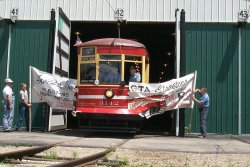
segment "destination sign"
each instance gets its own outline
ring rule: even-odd
[[[82,56],[94,56],[96,52],[96,48],[94,47],[85,47],[83,48],[82,49]]]

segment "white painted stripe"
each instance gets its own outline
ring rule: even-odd
[[[105,99],[107,98],[103,95],[79,95],[78,98],[81,99]],[[115,96],[111,99],[131,99],[131,97],[127,96]]]

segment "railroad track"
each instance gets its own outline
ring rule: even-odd
[[[65,167],[65,166],[69,167],[78,166],[76,167],[85,166],[90,163],[92,164],[96,163],[98,160],[102,159],[111,152],[115,150],[119,147],[126,143],[129,139],[124,139],[122,142],[103,151],[99,152],[96,153],[89,156],[84,157],[75,159],[69,158],[62,158],[58,157],[55,161],[55,159],[45,159],[41,156],[37,156],[36,154],[40,153],[46,150],[57,146],[68,141],[61,142],[52,144],[51,145],[37,146],[26,149],[10,152],[0,154],[0,162],[11,164],[25,164],[28,166],[34,166],[38,165],[43,164],[43,166],[58,167]]]

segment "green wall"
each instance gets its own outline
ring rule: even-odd
[[[208,120],[208,132],[217,133],[227,133],[238,134],[238,50],[239,28],[233,24],[211,23],[187,23],[186,42],[186,72],[189,73],[197,70],[197,88],[207,87],[210,98],[210,104]],[[242,56],[242,77],[243,81],[242,85],[242,133],[250,133],[250,125],[249,102],[247,105],[247,95],[250,91],[248,85],[250,78],[249,76],[250,70],[247,66],[250,62],[249,56],[250,52],[249,44],[250,40],[250,26],[242,27],[242,45],[241,49],[243,53]],[[199,132],[199,115],[197,109],[197,105],[195,105],[195,109],[193,110],[192,123],[192,132]],[[186,110],[186,123],[188,126],[190,115],[190,110]]]
[[[0,83],[1,93],[0,97],[1,103],[0,102],[1,109],[2,111],[2,89],[4,86],[4,79],[6,75],[6,71],[7,55],[8,39],[8,26],[2,21],[0,21],[0,76],[1,78]],[[1,126],[2,124],[2,113],[1,111],[0,120]]]
[[[16,124],[16,120],[18,112],[18,102],[19,98],[18,96],[20,89],[20,83],[29,83],[29,66],[34,66],[43,71],[47,71],[48,55],[49,27],[49,21],[17,21],[12,27],[12,36],[10,57],[10,62],[9,77],[14,81],[13,90],[16,96],[15,110],[15,114],[14,127]],[[4,87],[4,80],[6,76],[6,71],[8,35],[8,23],[1,21],[0,24],[0,40],[1,44],[0,51],[0,79],[1,91]],[[32,107],[32,127],[38,128],[42,128],[44,125],[43,104],[34,104]],[[2,113],[1,111],[0,119],[0,126],[2,126]],[[0,98],[1,102],[3,98],[1,94]],[[2,111],[2,103],[1,105],[1,109]]]
[[[250,133],[250,104],[248,101],[248,97],[249,99],[248,93],[250,96],[250,25],[246,25],[246,26],[242,28],[242,56],[242,80],[242,132],[245,133]]]

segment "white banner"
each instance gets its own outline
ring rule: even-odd
[[[32,93],[31,98],[32,96],[32,103],[47,102],[49,106],[53,109],[74,110],[74,106],[73,104],[75,97],[74,97],[76,90],[76,85],[77,81],[75,79],[71,79],[63,77],[62,77],[41,71],[33,67],[31,69],[32,81],[31,85]]]
[[[129,88],[130,92],[128,93],[130,97],[135,98],[128,103],[128,107],[130,110],[135,109],[140,106],[143,106],[152,103],[156,103],[157,101],[159,105],[159,109],[158,113],[179,108],[187,108],[185,107],[193,108],[193,102],[192,98],[190,98],[193,93],[191,92],[195,89],[196,77],[196,72],[195,72],[180,78],[171,80],[163,83],[154,83],[156,84],[146,83],[130,82],[129,84]]]

